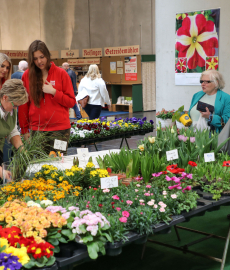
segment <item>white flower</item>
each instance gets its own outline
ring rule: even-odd
[[[147,204],[150,206],[154,205],[154,202],[153,201],[149,201]]]
[[[140,200],[138,201],[142,203],[145,201],[142,199]]]
[[[47,206],[53,205],[53,202],[50,200],[43,200],[39,203],[41,204],[45,204],[43,205]]]
[[[164,190],[162,194],[164,195],[167,195],[167,192],[165,191]]]
[[[171,197],[171,198],[176,199],[177,197],[177,195],[176,194],[172,194]]]

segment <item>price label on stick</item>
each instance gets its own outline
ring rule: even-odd
[[[109,188],[118,187],[118,176],[114,176],[110,177],[100,178],[101,185],[101,189]]]
[[[115,121],[115,117],[113,116],[111,117],[107,117],[107,121]]]
[[[205,153],[204,156],[205,162],[210,162],[215,161],[215,157],[214,153]]]
[[[79,161],[79,166],[86,166],[86,163],[87,165],[89,159],[89,155],[88,148],[77,148],[77,152]]]
[[[55,139],[54,142],[54,149],[63,150],[61,151],[66,151],[67,146],[67,142],[65,141]]]
[[[170,151],[166,151],[167,161],[178,159],[178,150],[176,149]]]

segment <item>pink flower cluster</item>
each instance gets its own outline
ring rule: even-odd
[[[71,211],[74,211],[75,213],[79,211],[79,207],[71,206],[67,209],[69,210],[68,212],[66,208],[64,208],[61,206],[49,206],[45,209],[53,213],[60,212],[61,212],[62,217],[65,217],[63,218],[68,219],[70,216]]]
[[[79,217],[75,217],[74,220],[74,221],[71,226],[73,228],[72,232],[74,233],[81,234],[85,234],[85,231],[80,228],[82,228],[81,225],[84,225],[84,229],[89,232],[92,236],[96,236],[99,228],[98,224],[100,224],[100,227],[103,228],[105,224],[110,225],[109,221],[99,212],[93,213],[92,212],[88,210],[85,210],[80,212]]]
[[[181,177],[174,177],[176,176],[170,177],[166,175],[165,179],[168,181],[173,181],[177,184],[180,184],[180,181],[185,178],[193,179],[193,178],[192,174],[188,174],[184,172],[182,172]]]
[[[122,213],[122,217],[120,218],[119,219],[120,222],[125,223],[127,222],[127,219],[130,215],[128,211],[123,211]]]
[[[158,204],[160,207],[159,211],[161,212],[165,212],[165,208],[167,207],[166,203],[165,205],[161,200]]]
[[[162,175],[162,172],[157,172],[159,173],[153,173],[152,176],[155,177],[160,177],[158,176]]]
[[[185,135],[178,135],[178,139],[181,141],[182,141],[186,142],[189,138],[189,137],[183,136]],[[190,137],[190,138],[190,142],[193,143],[195,142],[195,137]]]

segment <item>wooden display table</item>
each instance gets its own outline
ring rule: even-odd
[[[129,114],[130,113],[134,112],[133,111],[133,106],[128,104],[112,104],[112,111],[118,111],[117,106],[118,106],[120,111],[124,111],[120,109],[122,108],[120,106],[128,107]]]

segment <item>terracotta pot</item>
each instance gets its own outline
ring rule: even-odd
[[[130,184],[133,180],[132,178],[125,178],[121,180],[121,183],[124,185],[129,186]]]

